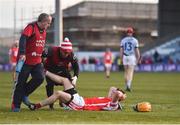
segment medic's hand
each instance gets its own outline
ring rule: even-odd
[[[77,76],[73,76],[75,77],[72,77],[72,83],[75,87],[76,86],[77,78]]]

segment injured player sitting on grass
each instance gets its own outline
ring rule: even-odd
[[[56,91],[53,95],[46,99],[38,103],[34,104],[33,103],[28,107],[32,110],[36,110],[40,108],[48,105],[53,103],[57,100],[59,100],[62,105],[65,108],[63,109],[76,110],[84,110],[99,111],[104,110],[111,111],[115,111],[119,109],[122,110],[120,103],[122,101],[126,98],[126,94],[121,90],[115,87],[110,87],[110,89],[107,97],[99,97],[85,98],[79,95],[77,91],[72,84],[67,78],[56,75],[46,70],[45,75],[54,81],[58,83],[63,85],[64,89],[64,91]]]

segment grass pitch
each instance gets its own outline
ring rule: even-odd
[[[7,123],[12,124],[17,123],[15,124],[42,123],[52,123],[54,124],[59,123],[70,124],[68,123],[75,124],[85,123],[88,124],[126,124],[180,124],[180,73],[135,73],[135,74],[132,86],[133,89],[132,92],[127,92],[127,99],[123,103],[124,108],[123,111],[67,111],[60,108],[56,102],[55,106],[55,110],[51,111],[46,107],[36,111],[30,111],[27,107],[22,104],[21,112],[15,113],[10,111],[11,100],[12,82],[12,77],[11,73],[5,72],[0,72],[0,123],[2,124]],[[106,79],[103,72],[90,73],[86,72],[82,72],[79,77],[77,85],[78,91],[80,95],[88,97],[97,96],[106,96],[110,86],[115,86],[124,89],[123,74],[118,72],[112,72],[110,79]],[[143,101],[149,101],[152,105],[152,112],[141,113],[133,111],[132,106]],[[45,85],[45,81],[30,97],[31,102],[38,102],[46,98]],[[57,86],[56,89],[62,89],[62,87]]]

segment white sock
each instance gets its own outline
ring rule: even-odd
[[[128,88],[131,88],[131,82],[132,81],[128,80],[126,85],[127,85]]]

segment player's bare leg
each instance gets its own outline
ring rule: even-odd
[[[128,88],[127,84],[128,78],[128,65],[124,65],[124,73],[125,85],[126,90]]]
[[[64,90],[65,90],[69,89],[74,88],[74,87],[71,82],[70,82],[68,78],[65,78],[58,75],[52,73],[48,71],[46,71],[45,75],[51,79],[52,80],[56,82],[56,83],[63,84]]]
[[[30,105],[33,106],[29,108],[33,110],[35,109],[39,109],[38,108],[54,103],[57,100],[59,100],[64,103],[68,102],[71,98],[71,95],[65,92],[61,91],[56,91],[53,95],[46,99],[42,101],[41,102],[34,105]],[[56,75],[48,71],[46,71],[45,75],[54,81],[60,84],[63,84],[64,88],[64,90],[68,90],[69,89],[74,88],[70,81],[69,80],[69,79]]]
[[[71,98],[71,95],[65,92],[61,91],[56,91],[53,95],[46,99],[40,102],[41,106],[45,106],[53,103],[57,100],[59,100],[64,103],[68,102]]]
[[[106,67],[106,78],[109,78],[110,76],[110,68],[108,67]]]
[[[13,82],[16,82],[16,74],[15,67],[14,65],[12,69],[13,73]]]
[[[134,67],[133,65],[130,65],[128,68],[127,81],[127,85],[129,89],[131,89],[132,79],[133,79]]]
[[[134,70],[134,66],[133,65],[129,66],[131,65],[126,65],[125,68],[125,76],[124,74],[125,80],[126,90],[129,91],[131,91],[131,85],[133,77]]]
[[[53,95],[48,98],[44,100],[39,103],[35,104],[32,104],[29,108],[32,110],[38,109],[45,106],[49,105],[55,102],[57,101],[55,100],[59,100],[63,103],[65,103],[71,100],[71,95],[65,92],[61,91],[56,91]]]

